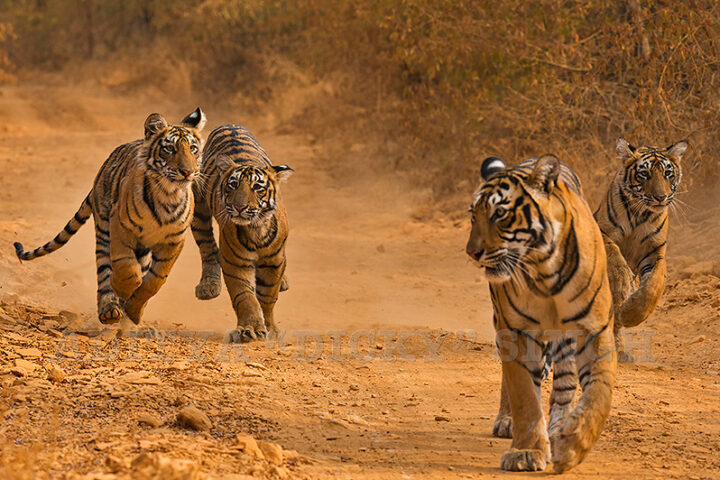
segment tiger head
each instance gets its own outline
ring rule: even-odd
[[[521,175],[518,171],[506,169],[505,163],[497,157],[489,157],[483,162],[481,174],[483,179],[470,208],[472,228],[465,251],[477,265],[485,268],[486,276],[490,282],[503,282],[511,279],[524,269],[527,261],[531,261],[534,257],[546,255],[553,249],[554,230],[558,227],[552,216],[559,215],[550,204],[549,197],[555,187],[561,170],[560,162],[554,155],[545,155],[538,159],[529,176]]]
[[[663,209],[672,204],[676,190],[680,182],[682,174],[680,163],[681,158],[688,146],[688,141],[681,141],[666,148],[658,148],[646,146],[635,148],[623,138],[619,138],[617,142],[617,153],[619,158],[624,161],[623,177],[625,190],[635,200],[632,204],[655,210]]]
[[[228,156],[220,155],[216,161],[218,166],[224,170],[220,183],[220,197],[227,217],[234,223],[242,226],[259,227],[271,219],[278,207],[278,201],[279,183],[287,179],[292,174],[293,169],[286,165],[262,166],[243,164],[235,164]]]
[[[156,174],[158,178],[169,181],[173,184],[185,187],[190,186],[198,172],[198,164],[201,160],[202,141],[200,133],[206,122],[206,116],[199,107],[183,119],[179,125],[169,125],[162,115],[155,113],[148,116],[145,122],[145,136],[144,145],[140,155],[145,159],[147,168]]]

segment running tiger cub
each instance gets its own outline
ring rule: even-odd
[[[639,325],[653,312],[664,290],[667,270],[665,256],[668,227],[668,211],[682,177],[680,161],[688,146],[688,141],[681,141],[666,148],[658,148],[646,146],[635,148],[623,138],[619,138],[616,146],[618,158],[624,162],[623,167],[618,171],[594,216],[604,236],[608,262],[608,272],[615,313],[616,343],[619,361],[634,361],[631,352],[625,352],[620,329]]]
[[[551,154],[528,160],[509,170],[500,158],[490,157],[482,165],[482,182],[471,205],[472,227],[466,250],[478,266],[485,268],[493,304],[497,346],[502,360],[503,382],[512,415],[512,448],[502,456],[501,469],[516,471],[543,470],[551,460],[556,472],[562,472],[580,463],[599,437],[610,409],[616,366],[613,333],[612,301],[606,271],[606,259],[601,233],[582,195],[580,183],[574,172]],[[540,388],[549,348],[555,349],[555,371],[548,428],[543,413]],[[583,391],[576,408],[572,409],[572,400],[579,380]]]
[[[183,246],[185,233],[190,223],[193,210],[192,182],[197,175],[202,146],[201,131],[206,122],[205,114],[198,108],[182,120],[179,125],[169,125],[160,114],[154,113],[147,117],[144,127],[144,139],[121,145],[115,149],[101,167],[91,190],[73,217],[53,240],[30,252],[25,252],[21,243],[14,243],[17,255],[22,260],[30,260],[52,253],[67,242],[93,214],[96,234],[97,294],[99,321],[105,324],[119,322],[124,312],[134,323],[138,324],[148,300],[157,293],[165,281]]]
[[[273,311],[280,291],[287,289],[284,274],[286,265],[285,248],[288,231],[286,210],[280,196],[279,183],[289,177],[294,170],[285,165],[273,166],[266,153],[248,130],[238,125],[222,125],[211,132],[204,150],[204,161],[201,167],[202,182],[196,182],[194,186],[197,201],[191,228],[202,258],[202,272],[200,281],[196,288],[196,296],[200,299],[211,299],[220,295],[222,271],[237,319],[237,328],[229,333],[230,342],[239,343],[259,338],[276,329]],[[220,228],[219,250],[213,234],[212,220],[214,216]]]

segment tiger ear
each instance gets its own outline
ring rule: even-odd
[[[228,170],[237,166],[231,158],[226,155],[221,154],[215,157],[215,165],[219,168],[221,172],[225,172]]]
[[[547,153],[538,159],[526,183],[531,188],[545,195],[549,195],[553,190],[557,182],[561,170],[559,158]]]
[[[626,161],[632,158],[636,148],[630,144],[623,137],[619,137],[617,141],[616,148],[617,155],[619,159]]]
[[[201,131],[205,125],[207,120],[205,115],[203,111],[199,107],[191,113],[186,116],[181,122],[182,125],[188,126],[194,128],[199,131]]]
[[[285,181],[291,176],[294,171],[292,168],[287,165],[276,165],[271,167],[275,173],[279,181]]]
[[[669,155],[675,158],[679,161],[682,157],[689,145],[687,140],[683,140],[668,147],[666,150]]]
[[[481,174],[482,178],[486,181],[494,174],[498,172],[502,171],[506,169],[506,165],[504,161],[498,157],[492,156],[485,159],[482,164],[481,169]]]
[[[147,141],[154,135],[169,125],[162,115],[158,113],[153,113],[147,117],[144,126],[144,137]]]

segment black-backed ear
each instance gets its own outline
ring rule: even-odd
[[[221,172],[225,172],[231,168],[235,168],[237,165],[231,158],[226,155],[221,154],[215,157],[214,162],[215,160],[215,165],[219,168]]]
[[[616,146],[616,150],[618,158],[622,160],[627,160],[632,158],[636,148],[627,142],[628,141],[621,137],[617,141]]]
[[[682,157],[682,156],[688,148],[689,144],[687,140],[683,140],[668,147],[666,150],[669,155],[675,158],[679,161]]]
[[[492,156],[485,159],[482,164],[481,171],[481,175],[483,179],[487,181],[492,175],[498,172],[502,171],[506,169],[506,164],[501,158]]]
[[[144,127],[144,137],[147,141],[154,135],[169,125],[162,115],[158,113],[153,113],[148,116],[145,122]]]
[[[279,181],[285,181],[291,176],[294,171],[292,168],[287,165],[276,165],[272,167]]]
[[[196,110],[186,116],[181,122],[181,124],[194,128],[199,131],[202,130],[206,123],[206,116],[199,106]]]
[[[561,165],[559,159],[553,155],[549,154],[545,154],[538,159],[526,183],[531,188],[545,195],[549,195],[553,190],[557,182],[561,169]]]

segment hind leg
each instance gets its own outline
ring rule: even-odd
[[[195,206],[193,219],[191,225],[193,237],[200,251],[202,263],[202,269],[201,278],[195,290],[196,297],[202,300],[215,298],[221,293],[221,268],[218,248],[213,234],[212,217],[211,213],[205,202],[196,190],[194,198],[198,199]]]
[[[506,383],[503,375],[501,390],[500,407],[493,426],[492,435],[501,438],[512,438],[512,427],[513,425]]]
[[[96,245],[96,253],[97,278],[98,286],[97,293],[98,315],[99,321],[104,324],[111,324],[119,322],[122,318],[124,313],[121,300],[118,297],[112,287],[112,280],[113,272],[110,257],[110,240],[109,223],[96,216],[95,221]]]
[[[266,327],[270,332],[277,332],[277,327],[274,320],[274,307],[277,301],[280,290],[281,291],[284,278],[285,260],[286,259],[282,258],[282,263],[278,266],[270,264],[262,264],[257,266],[256,271],[256,296],[262,309]]]

